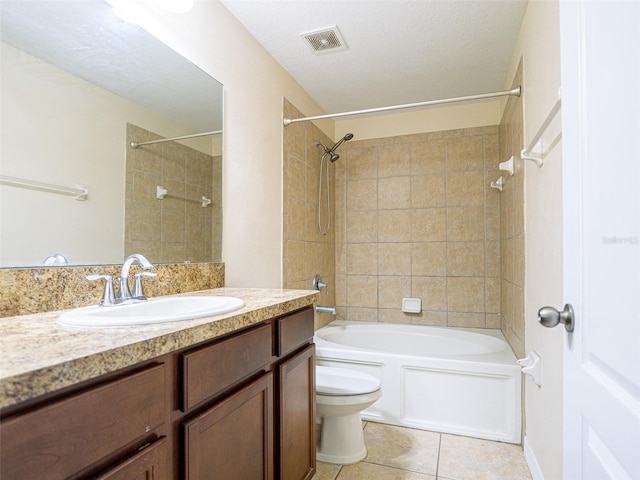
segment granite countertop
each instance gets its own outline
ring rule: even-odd
[[[231,288],[227,287],[188,293],[188,295],[218,295],[239,297],[245,301],[245,306],[233,312],[191,320],[139,326],[115,327],[71,327],[59,325],[56,320],[64,311],[53,312],[0,319],[0,409],[107,373],[181,349],[310,305],[317,301],[318,292],[305,290],[256,289]]]

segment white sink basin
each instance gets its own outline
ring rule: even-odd
[[[61,315],[58,319],[59,324],[77,326],[120,326],[139,325],[186,320],[226,313],[242,308],[245,304],[241,298],[222,296],[183,296],[181,297],[164,297],[152,299],[138,303],[105,307],[93,306],[75,309]]]

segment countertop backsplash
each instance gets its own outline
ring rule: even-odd
[[[121,265],[94,265],[89,266],[0,269],[0,318],[62,310],[99,304],[104,288],[104,281],[91,282],[85,278],[88,274],[109,274],[118,279]],[[223,287],[225,283],[224,270],[224,263],[182,263],[178,264],[158,264],[153,267],[159,276],[144,281],[145,294],[149,297],[191,292]],[[131,278],[139,269],[136,264],[131,270]]]

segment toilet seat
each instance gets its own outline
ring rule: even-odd
[[[376,377],[362,372],[334,367],[316,366],[316,394],[330,396],[347,396],[368,394],[376,391],[381,388],[381,383]]]

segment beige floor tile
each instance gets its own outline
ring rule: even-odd
[[[394,468],[378,465],[371,464],[366,462],[361,462],[356,464],[343,467],[336,480],[426,480],[436,480],[435,476]]]
[[[324,463],[318,461],[316,465],[316,472],[314,476],[313,475],[313,480],[335,480],[343,465],[339,465],[328,463]]]
[[[442,434],[438,472],[438,478],[457,480],[530,480],[531,476],[520,446],[516,445],[466,437]]]
[[[364,430],[365,442],[369,453],[364,462],[393,467],[431,475],[436,474],[440,434],[432,432],[369,422]],[[406,478],[404,477],[388,477],[392,478]]]

